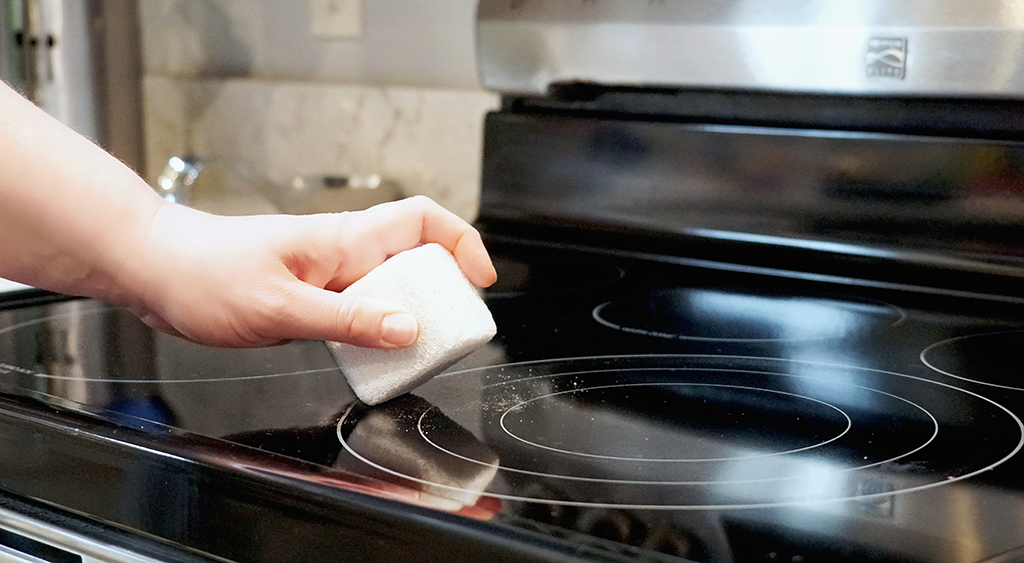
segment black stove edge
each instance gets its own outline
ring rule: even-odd
[[[26,307],[69,300],[78,298],[74,296],[61,294],[35,288],[28,288],[4,292],[0,292],[0,308],[7,309]]]
[[[886,132],[921,135],[939,135],[1016,140],[1024,132],[1023,101],[1010,98],[975,98],[892,95],[868,95],[772,91],[719,88],[676,88],[660,86],[611,86],[585,82],[552,83],[547,95],[502,95],[502,110],[519,113],[593,117],[636,118],[697,122],[711,122],[760,126]]]
[[[1019,297],[1019,287],[1024,278],[1024,266],[994,263],[921,252],[903,252],[793,239],[736,234],[698,232],[674,233],[636,228],[626,230],[620,227],[572,222],[564,227],[554,227],[526,217],[507,218],[492,215],[478,219],[475,224],[489,247],[507,246],[580,252],[622,258],[732,272],[886,290],[904,291],[948,297],[987,300],[1024,305],[1024,297]]]
[[[881,133],[753,127],[747,125],[680,122],[631,117],[603,119],[505,111],[486,115],[478,223],[534,231],[532,238],[618,248],[628,245],[660,255],[712,259],[817,273],[847,271],[890,280],[915,276],[943,287],[965,289],[987,286],[989,280],[1002,286],[990,292],[1013,296],[1024,277],[1024,198],[1019,187],[1024,185],[1024,146],[1018,141]]]
[[[286,467],[298,463],[253,449],[197,436],[158,435],[27,401],[0,397],[0,443],[10,451],[25,452],[16,459],[0,460],[0,491],[12,498],[32,499],[33,507],[53,506],[64,512],[89,516],[88,526],[114,527],[135,535],[159,538],[157,545],[180,546],[201,561],[205,554],[236,561],[310,561],[333,557],[364,561],[457,561],[622,562],[634,559],[595,542],[581,543],[511,526],[498,521],[482,522],[366,494],[313,483],[289,474]],[[154,498],[152,506],[124,500],[141,498]],[[273,469],[278,461],[285,471]]]

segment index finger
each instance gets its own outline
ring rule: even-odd
[[[439,243],[450,251],[470,282],[480,287],[487,287],[496,281],[497,275],[478,231],[462,219],[425,196],[416,196],[379,205],[366,210],[351,214],[352,228],[349,234],[357,239],[356,245],[367,251],[369,242],[375,246],[375,252],[365,254],[363,258],[369,260],[367,272],[390,256],[426,243]]]

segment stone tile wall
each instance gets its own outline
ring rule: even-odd
[[[187,79],[152,76],[145,78],[146,128],[149,180],[154,183],[170,156],[192,154],[207,162],[195,189],[196,206],[221,213],[271,212],[277,191],[290,189],[295,177],[378,175],[397,185],[402,195],[425,194],[467,219],[474,218],[478,203],[483,115],[498,105],[497,95],[475,90],[318,84],[250,79]]]
[[[353,40],[333,40],[311,35],[308,3],[303,0],[147,0],[140,5],[143,46],[147,179],[154,184],[170,156],[194,154],[208,162],[197,183],[192,204],[212,211],[230,214],[274,211],[277,192],[290,187],[294,177],[377,175],[398,186],[403,195],[426,194],[466,219],[474,218],[479,200],[480,148],[484,113],[498,105],[498,97],[478,88],[472,42],[476,0],[364,0],[363,36]]]

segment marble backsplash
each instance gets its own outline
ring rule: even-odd
[[[209,79],[149,76],[144,79],[147,156],[147,178],[153,185],[172,155],[196,155],[207,163],[194,188],[192,205],[225,215],[279,211],[282,193],[292,190],[297,177],[308,181],[325,176],[349,177],[377,175],[405,196],[420,194],[429,196],[469,221],[475,217],[478,206],[483,115],[498,105],[498,96],[483,91],[289,82],[245,78]]]

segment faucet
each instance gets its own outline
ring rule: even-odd
[[[182,157],[174,156],[169,159],[165,168],[157,180],[156,189],[163,199],[173,203],[188,204],[191,194],[193,184],[204,166],[203,161],[196,156],[186,156]]]

